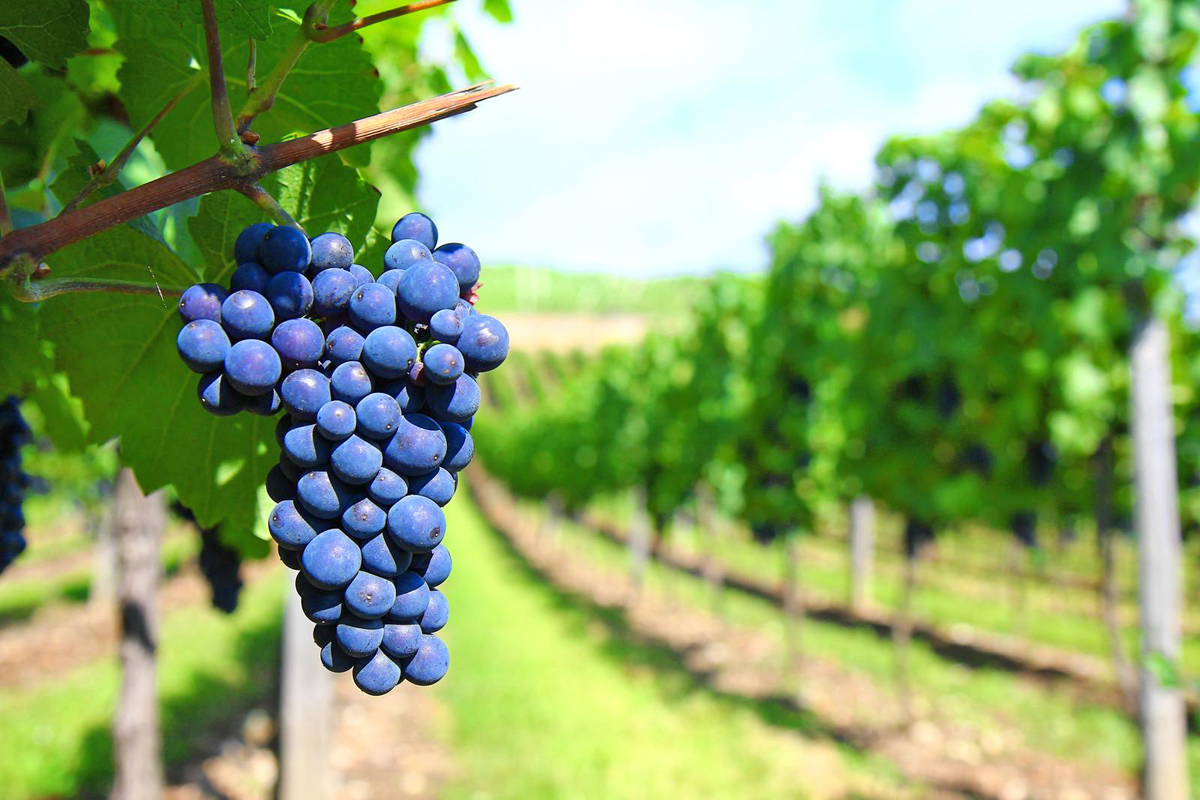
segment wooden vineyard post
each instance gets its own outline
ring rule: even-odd
[[[123,468],[118,476],[113,508],[113,537],[116,543],[117,563],[117,595],[120,617],[120,654],[122,682],[113,723],[115,778],[111,796],[113,800],[154,800],[162,796],[164,785],[162,764],[156,672],[159,619],[156,594],[161,574],[161,547],[166,521],[165,501],[161,492],[144,497],[131,470]]]
[[[871,603],[870,585],[872,580],[875,531],[875,510],[873,501],[865,495],[856,496],[850,506],[850,604],[853,612],[860,613]]]
[[[1132,429],[1135,460],[1135,488],[1139,567],[1139,593],[1142,633],[1141,693],[1140,712],[1144,751],[1143,796],[1148,800],[1186,800],[1189,794],[1186,755],[1186,708],[1178,679],[1164,680],[1164,671],[1177,671],[1181,652],[1182,583],[1181,576],[1181,547],[1174,425],[1170,396],[1169,342],[1165,324],[1150,316],[1136,332],[1131,351]]]
[[[646,508],[647,499],[645,489],[639,486],[632,491],[632,505],[628,536],[628,543],[630,563],[630,573],[632,589],[631,602],[635,602],[643,589],[650,557],[650,544],[651,536],[650,523]]]
[[[285,587],[286,598],[285,602],[280,709],[280,771],[279,800],[323,800],[329,796],[328,754],[329,734],[332,723],[332,676],[322,665],[312,637],[312,624],[303,613],[299,597],[288,580]]]

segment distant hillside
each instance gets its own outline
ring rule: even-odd
[[[705,289],[709,279],[696,277],[684,277],[643,279],[592,273],[571,273],[542,268],[486,265],[483,272],[480,309],[489,312],[566,312],[617,313],[656,313],[686,311]]]

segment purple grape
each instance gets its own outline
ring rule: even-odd
[[[317,536],[318,532],[325,530],[325,526],[319,521],[305,513],[293,500],[286,500],[278,503],[273,510],[268,520],[268,528],[272,537],[281,548],[293,550],[301,550]]]
[[[387,530],[397,545],[414,553],[428,552],[434,549],[441,541],[445,533],[445,517],[440,507],[428,498],[410,494],[394,504],[388,513]]]
[[[351,436],[334,447],[330,457],[330,464],[335,475],[348,484],[357,485],[367,484],[373,479],[383,463],[383,455],[378,446],[356,435]]]
[[[268,343],[252,339],[237,342],[230,349],[225,358],[224,365],[226,377],[233,388],[245,395],[256,396],[271,392],[279,380],[282,370],[279,354]]]
[[[256,292],[248,290],[240,290],[229,295],[222,304],[221,313],[221,323],[232,341],[248,339],[265,339],[271,332],[275,323],[274,313],[270,304],[264,296]]]
[[[380,507],[369,498],[364,497],[347,508],[341,516],[343,530],[351,537],[360,540],[370,539],[382,532],[386,524],[386,511]]]
[[[399,281],[403,274],[401,270],[390,269],[382,273],[380,277],[376,279],[375,283],[386,287],[394,294],[397,289]]]
[[[297,272],[283,272],[274,276],[268,284],[266,296],[274,311],[277,319],[283,320],[300,318],[307,314],[314,304],[314,290],[307,277]]]
[[[272,276],[262,265],[255,262],[246,262],[236,268],[230,279],[230,291],[249,290],[264,294]]]
[[[336,642],[331,640],[322,645],[321,654],[322,665],[331,672],[342,673],[349,671],[356,665],[357,659],[344,652]]]
[[[439,246],[432,254],[432,259],[445,265],[455,274],[462,292],[472,289],[479,280],[481,269],[480,260],[475,252],[468,246],[457,243],[449,243]]]
[[[453,345],[457,342],[463,330],[464,324],[462,315],[455,309],[442,309],[433,314],[430,321],[430,331],[432,338],[438,341]]]
[[[401,414],[397,401],[388,394],[375,392],[360,400],[355,409],[358,434],[370,439],[379,439],[390,438],[396,431]]]
[[[510,345],[508,332],[500,322],[489,315],[475,314],[464,319],[464,328],[457,345],[464,357],[466,369],[473,372],[484,372],[492,370],[499,366],[507,357]]]
[[[402,674],[400,667],[380,649],[368,658],[364,658],[355,664],[353,671],[353,678],[356,686],[365,693],[372,696],[381,696],[388,693],[400,682]]]
[[[437,227],[429,217],[420,213],[414,212],[404,215],[394,226],[391,233],[392,242],[396,242],[405,239],[413,239],[420,243],[430,250],[434,249],[437,245],[438,235]]]
[[[331,443],[318,433],[316,425],[308,424],[294,427],[286,434],[283,450],[291,461],[305,469],[313,469],[323,466],[328,463],[331,451]]]
[[[427,608],[430,590],[423,578],[413,572],[404,572],[395,577],[394,584],[397,596],[391,608],[385,616],[389,622],[408,622],[418,620]]]
[[[203,409],[216,416],[231,416],[244,409],[247,398],[232,388],[225,376],[219,371],[200,376],[198,387],[198,396]]]
[[[180,298],[178,309],[181,317],[186,324],[198,320],[205,319],[220,323],[222,306],[228,295],[224,288],[216,284],[206,283],[191,286],[183,292]]]
[[[423,577],[426,582],[431,588],[439,586],[447,580],[451,572],[452,564],[450,553],[444,545],[440,545],[428,554],[423,554],[413,557],[410,569]]]
[[[352,361],[341,364],[334,369],[330,381],[332,397],[354,406],[361,400],[372,392],[372,385],[370,377],[367,372],[359,362]]]
[[[386,252],[384,257],[385,271],[403,270],[420,261],[430,260],[432,256],[431,250],[421,242],[414,239],[401,239],[392,243]]]
[[[349,437],[355,430],[357,426],[356,416],[353,408],[348,404],[342,401],[334,400],[322,406],[317,415],[316,422],[318,429],[324,437],[334,442],[339,442]]]
[[[423,634],[417,653],[410,658],[404,661],[403,668],[405,678],[414,685],[425,686],[431,685],[442,679],[448,671],[449,663],[449,654],[446,645],[435,635]]]
[[[454,472],[464,470],[474,456],[474,446],[472,437],[465,427],[459,424],[447,422],[440,424],[447,441],[447,447],[442,466],[447,470]]]
[[[349,312],[352,323],[360,330],[368,332],[380,327],[392,325],[397,321],[396,296],[384,286],[376,283],[369,283],[359,287],[351,297],[349,304]]]
[[[282,409],[282,400],[278,391],[272,388],[269,392],[256,396],[248,397],[244,410],[251,414],[268,417],[274,416]]]
[[[253,224],[242,230],[235,240],[234,249],[235,262],[240,265],[249,262],[258,262],[260,247],[264,237],[274,226],[270,223],[263,222]]]
[[[297,574],[294,583],[295,589],[300,597],[302,609],[306,617],[319,626],[331,626],[339,621],[342,616],[342,606],[343,592],[336,590],[326,590],[320,589],[313,585],[302,572]]]
[[[295,272],[304,272],[310,265],[312,253],[308,238],[297,228],[290,226],[276,226],[265,233],[259,248],[259,261],[266,269],[274,274],[290,271]]]
[[[285,369],[292,370],[304,368],[314,368],[323,356],[325,348],[325,338],[316,324],[308,319],[290,319],[278,324],[271,336],[271,343],[279,355]]]
[[[362,544],[362,551],[363,569],[381,576],[392,578],[405,571],[412,561],[412,555],[407,551],[396,546],[385,533],[379,533]]]
[[[417,263],[407,269],[397,286],[396,303],[406,318],[414,322],[429,323],[433,314],[442,309],[452,309],[459,297],[459,288],[457,279],[452,271],[443,265],[431,260]]]
[[[326,340],[326,354],[332,364],[337,366],[347,362],[355,362],[360,361],[365,341],[364,337],[351,327],[343,325],[336,328],[330,332]]]
[[[384,452],[384,460],[389,468],[406,476],[423,475],[439,467],[446,453],[446,437],[437,422],[423,414],[412,414],[403,416],[398,424],[396,434],[389,442]]]
[[[274,502],[279,503],[288,500],[296,500],[296,486],[294,481],[288,479],[280,467],[276,465],[269,470],[266,480],[266,488],[269,496]]]
[[[395,659],[402,659],[414,655],[420,646],[422,632],[418,624],[410,623],[387,623],[384,628],[384,632],[380,647],[383,652]]]
[[[342,589],[350,583],[359,570],[361,563],[361,555],[358,546],[339,529],[330,529],[319,534],[304,547],[301,557],[303,573],[315,587],[328,590]]]
[[[339,233],[328,232],[319,235],[311,240],[311,266],[314,272],[318,273],[325,270],[334,269],[348,269],[353,262],[354,256],[353,246],[347,238]]]
[[[344,604],[351,613],[364,619],[378,619],[383,617],[392,607],[396,594],[395,586],[390,580],[360,570],[344,591]]]
[[[408,484],[410,494],[420,496],[432,500],[439,506],[446,506],[454,495],[457,486],[454,476],[442,467],[424,475],[414,477],[409,479]]]
[[[401,476],[383,466],[367,488],[368,495],[372,501],[383,507],[389,507],[407,494],[407,481]]]
[[[370,270],[359,264],[352,264],[348,270],[354,279],[356,284],[356,289],[371,283],[374,282],[374,277]]]
[[[377,650],[382,639],[383,629],[383,622],[379,619],[366,620],[353,615],[344,615],[335,630],[336,641],[339,647],[348,654],[360,658],[370,656]]]
[[[449,612],[448,603],[444,594],[436,589],[430,591],[429,602],[425,611],[420,618],[420,625],[424,634],[435,634],[447,624]]]
[[[314,299],[313,310],[318,315],[329,317],[347,313],[350,300],[357,286],[354,276],[346,269],[327,269],[317,274],[312,281]]]
[[[450,344],[438,343],[425,350],[422,359],[426,379],[435,384],[444,385],[453,384],[464,371],[464,358],[457,348]]]
[[[350,487],[335,476],[324,470],[314,470],[304,474],[297,482],[297,494],[300,505],[316,518],[330,520],[338,518],[353,501],[354,494]]]
[[[426,388],[426,407],[442,421],[453,422],[461,424],[474,415],[480,406],[481,394],[478,385],[474,379],[464,373],[451,385],[428,384]]]
[[[180,331],[177,337],[177,349],[180,356],[190,370],[203,374],[221,369],[231,346],[229,339],[220,324],[208,319],[201,319],[186,324]]]
[[[317,412],[332,399],[329,379],[314,369],[301,369],[291,373],[284,378],[280,387],[280,393],[284,404],[296,422],[306,422],[315,420]]]
[[[382,378],[393,379],[405,376],[417,359],[417,346],[412,336],[402,328],[389,325],[374,329],[367,336],[364,342],[362,352],[362,364],[375,375]]]

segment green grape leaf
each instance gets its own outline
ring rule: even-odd
[[[30,110],[38,106],[38,98],[30,84],[4,59],[0,59],[0,124],[11,122],[21,123],[25,120]]]
[[[473,83],[485,80],[488,75],[460,29],[455,36],[455,56],[461,65],[468,80]]]
[[[0,4],[0,34],[16,45],[27,58],[57,69],[65,68],[67,59],[86,47],[89,30],[89,11],[86,0],[38,0],[38,2],[11,2]]]
[[[268,0],[214,0],[214,9],[222,42],[251,37],[261,40],[268,38],[271,32],[270,13],[270,4]],[[190,23],[199,29],[203,24],[203,12],[200,3],[193,0],[142,0],[146,13],[152,13],[183,24]]]
[[[50,352],[39,336],[39,323],[38,305],[20,302],[6,290],[0,292],[0,326],[4,331],[5,344],[0,354],[0,397],[16,394],[21,395],[41,375],[49,371],[52,365]]]
[[[513,14],[508,0],[485,0],[483,7],[484,11],[500,23],[510,23],[513,19]]]
[[[117,49],[126,57],[120,72],[122,95],[134,127],[147,123],[173,97],[185,89],[187,93],[150,134],[156,148],[169,169],[181,169],[214,154],[216,147],[208,92],[191,90],[203,83],[203,38],[197,25],[171,26],[128,11],[119,17]],[[370,57],[358,37],[347,36],[326,44],[310,46],[302,55],[281,88],[272,108],[257,118],[253,127],[265,143],[346,123],[377,113],[382,86]],[[290,31],[282,31],[257,45],[257,64],[272,65],[279,61],[291,43]],[[235,114],[246,96],[245,71],[229,67],[226,80]],[[245,38],[229,40],[223,40],[225,65],[246,65],[250,46]],[[369,147],[345,150],[342,157],[349,163],[365,167],[369,160]]]

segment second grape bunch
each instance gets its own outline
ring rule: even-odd
[[[220,417],[245,411],[265,415],[286,411],[275,430],[282,454],[265,481],[275,505],[268,522],[282,561],[297,572],[296,586],[327,669],[352,672],[357,686],[369,694],[384,694],[404,679],[424,686],[442,679],[448,668],[448,650],[436,634],[448,621],[449,605],[439,588],[449,575],[452,561],[442,541],[447,528],[442,510],[456,491],[459,473],[475,454],[470,429],[481,398],[477,376],[502,364],[510,346],[507,332],[498,320],[475,311],[481,263],[472,249],[459,243],[438,245],[438,228],[427,216],[413,213],[396,222],[379,279],[354,261],[353,245],[341,234],[325,233],[310,239],[300,229],[263,223],[249,226],[237,236],[230,290],[208,283],[189,288],[180,300],[179,356],[201,376],[198,389],[201,406]]]

